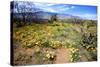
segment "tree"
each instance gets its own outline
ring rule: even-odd
[[[16,20],[18,24],[22,25],[28,23],[26,22],[37,21],[38,19],[37,11],[40,11],[41,9],[35,7],[34,3],[33,2],[23,1],[18,2],[20,1],[12,1],[11,5],[12,5],[11,9],[13,10],[11,12],[15,14],[12,16],[16,17],[14,18],[16,23]]]
[[[34,4],[31,2],[25,2],[21,1],[21,2],[16,1],[12,1],[11,4],[11,16],[15,17],[11,19],[14,19],[17,24],[19,26],[25,25],[27,21],[26,22],[27,18],[30,22],[32,16],[32,12],[34,12],[33,9]],[[16,22],[16,21],[17,21],[18,22]]]
[[[51,16],[51,22],[56,21],[57,21],[57,14],[55,14]]]

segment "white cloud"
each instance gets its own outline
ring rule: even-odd
[[[72,9],[76,7],[75,6],[71,6]]]
[[[50,12],[56,12],[58,11],[52,8],[41,8],[44,10]]]
[[[34,2],[35,6],[42,8],[43,7],[48,7],[53,5],[55,4],[49,3],[35,3]]]
[[[92,16],[90,17],[95,16],[97,15],[93,14],[90,14],[86,13],[88,14],[84,14],[84,16],[90,16],[88,17]]]
[[[75,8],[75,6],[68,6],[64,4],[65,5],[61,4],[58,4],[60,5],[53,3],[34,3],[36,7],[37,7],[44,10],[44,11],[55,12],[61,12],[69,10]]]
[[[65,11],[70,10],[75,8],[75,6],[70,6],[72,7],[66,6],[62,6],[64,7],[61,7],[57,10],[60,11]]]

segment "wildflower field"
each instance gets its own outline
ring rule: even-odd
[[[14,35],[12,36],[13,42],[13,53],[14,57],[13,61],[14,65],[37,64],[51,64],[64,63],[79,62],[96,61],[97,59],[97,25],[96,21],[86,20],[81,24],[77,23],[69,23],[61,21],[55,21],[52,23],[45,23],[41,24],[35,23],[26,24],[23,26],[19,27],[18,28],[16,23],[13,23],[13,29],[11,33]]]

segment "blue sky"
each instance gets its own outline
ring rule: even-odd
[[[74,16],[78,16],[82,18],[89,19],[97,20],[97,7],[95,6],[81,5],[77,5],[65,4],[51,3],[36,3],[32,2],[30,3],[34,5],[30,6],[29,6],[27,2],[23,1],[19,2],[21,1],[18,2],[19,6],[21,5],[25,5],[28,7],[26,8],[32,7],[33,8],[37,8],[41,9],[41,10],[37,10],[37,11],[41,11],[42,10],[42,11],[55,13],[64,14],[69,14]],[[17,10],[15,7],[14,11],[16,12]]]
[[[57,4],[43,3],[34,3],[36,7],[40,8],[41,9],[46,12],[50,12],[64,14],[70,14],[75,16],[79,16],[83,18],[91,19],[95,19],[93,20],[97,19],[97,7],[95,6],[79,5],[75,5],[63,4]]]

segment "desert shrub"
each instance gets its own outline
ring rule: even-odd
[[[21,27],[25,25],[25,23],[23,22],[14,22],[15,25],[16,23],[16,27]]]
[[[46,40],[48,41],[43,42],[41,45],[44,47],[52,47],[49,45],[51,45],[50,41]]]
[[[86,21],[84,24],[85,28],[84,32],[85,30],[85,33],[83,33],[82,38],[82,42],[81,43],[83,47],[87,50],[92,57],[92,58],[88,60],[98,60],[96,59],[97,57],[97,31],[95,27],[96,27],[95,22],[93,25],[92,23],[94,22],[90,21]]]
[[[97,38],[96,37],[98,36],[94,36],[91,34],[88,36],[83,36],[82,46],[89,52],[92,57],[90,60],[95,60],[96,60],[97,56]],[[96,59],[94,59],[94,58],[95,58]]]

